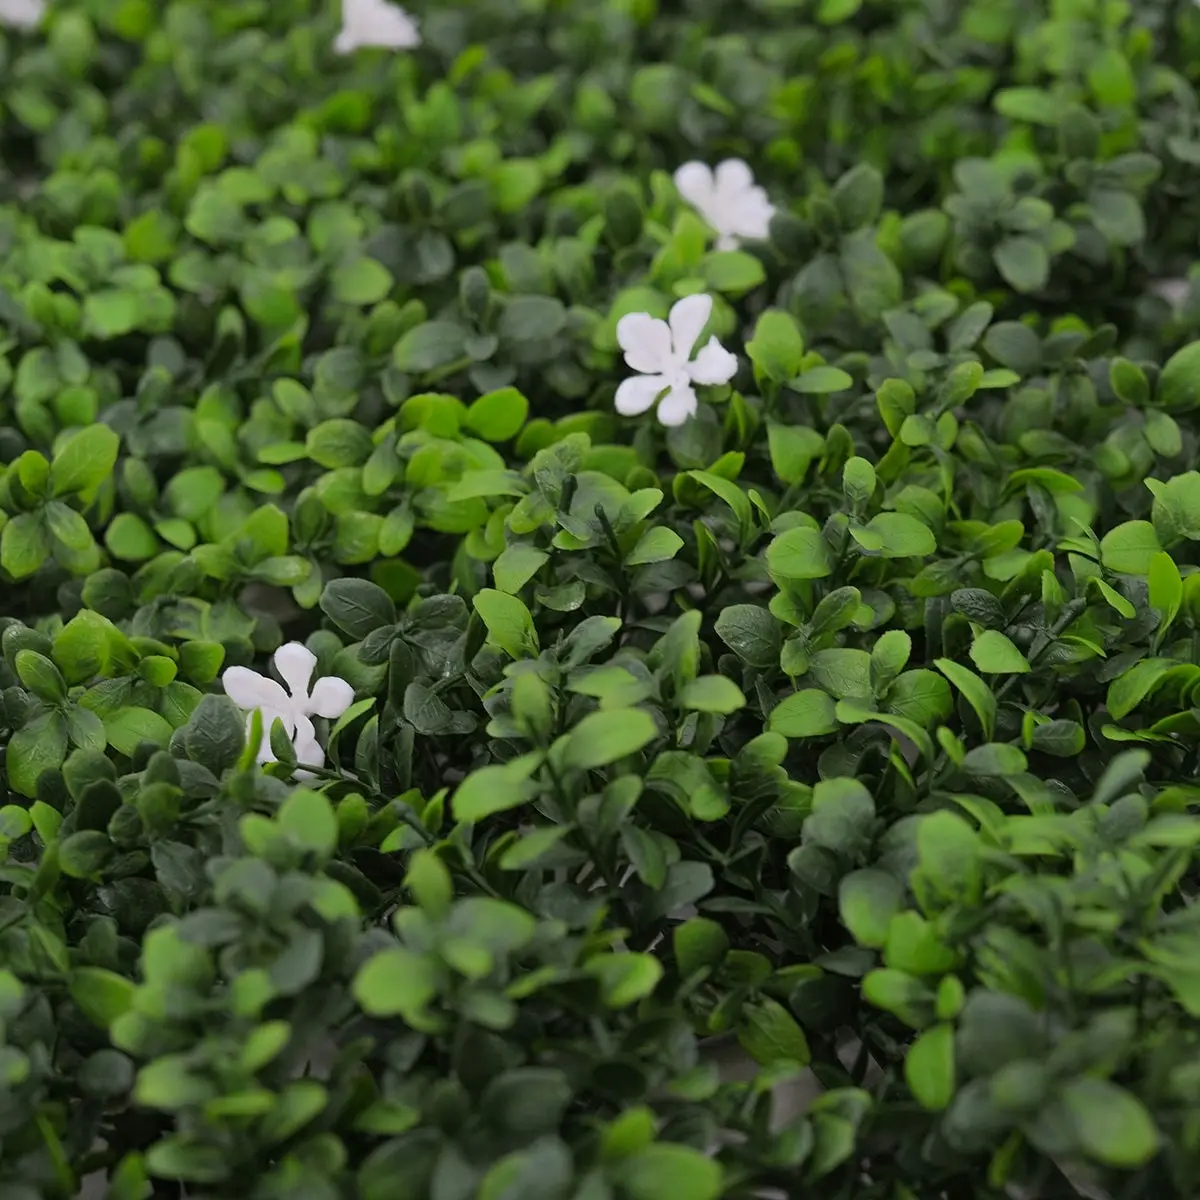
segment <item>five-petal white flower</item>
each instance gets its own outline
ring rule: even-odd
[[[347,54],[363,47],[376,47],[390,49],[409,49],[418,46],[421,40],[417,24],[406,11],[384,0],[342,0],[342,28],[335,42],[336,52]]]
[[[270,748],[270,731],[275,718],[279,718],[294,746],[298,762],[309,767],[322,767],[325,760],[324,752],[317,740],[311,717],[315,715],[332,719],[341,716],[353,702],[354,690],[349,683],[337,677],[322,677],[308,690],[317,662],[316,656],[300,642],[291,642],[280,647],[273,656],[274,667],[287,685],[287,690],[273,680],[245,667],[231,666],[222,673],[222,681],[226,694],[241,708],[250,712],[248,728],[256,708],[262,713],[262,740],[256,757],[260,763],[278,761]]]
[[[39,24],[44,14],[46,6],[45,0],[0,0],[0,24],[16,28],[31,29]]]
[[[657,411],[658,420],[665,426],[680,426],[697,412],[697,400],[693,384],[712,385],[727,383],[737,371],[737,358],[722,347],[714,335],[692,360],[691,353],[711,314],[713,302],[708,294],[696,294],[681,299],[672,307],[667,321],[651,317],[648,313],[630,313],[618,321],[616,335],[627,364],[640,374],[622,382],[616,391],[615,406],[621,415],[631,416],[646,412],[662,394]]]
[[[751,169],[742,159],[728,159],[718,164],[715,173],[705,164],[697,161],[684,164],[675,171],[674,181],[679,194],[692,205],[717,234],[717,248],[721,250],[735,249],[743,239],[762,240],[767,238],[771,219],[775,211],[763,187],[755,185]]]

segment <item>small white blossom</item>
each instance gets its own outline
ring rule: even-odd
[[[1149,290],[1174,307],[1179,307],[1190,294],[1191,288],[1189,280],[1182,278],[1165,278],[1151,282]]]
[[[742,159],[728,159],[720,163],[714,172],[703,162],[690,162],[678,168],[674,176],[675,186],[682,197],[692,205],[717,234],[717,248],[721,250],[735,249],[744,240],[765,240],[768,235],[770,222],[775,210],[762,187],[755,185],[751,169]]]
[[[622,381],[615,394],[615,408],[623,415],[630,416],[644,413],[662,396],[657,411],[658,420],[665,426],[680,426],[697,412],[697,400],[693,384],[714,385],[728,383],[737,371],[737,358],[722,347],[714,335],[692,360],[692,351],[711,314],[713,299],[704,293],[681,298],[672,308],[667,321],[651,317],[648,313],[633,313],[620,318],[615,333],[627,364],[641,374]]]
[[[337,677],[323,677],[309,688],[317,661],[316,656],[301,643],[291,642],[280,647],[273,656],[274,667],[287,685],[287,690],[275,681],[247,668],[234,666],[223,671],[222,680],[226,694],[241,708],[250,712],[248,728],[256,709],[262,712],[262,739],[257,756],[259,763],[278,761],[270,748],[270,731],[275,719],[279,718],[293,744],[298,762],[309,767],[322,767],[325,760],[324,752],[317,740],[311,719],[314,715],[332,719],[341,716],[353,701],[354,691],[349,683]]]
[[[339,53],[347,54],[364,47],[376,47],[390,49],[409,49],[418,46],[421,40],[416,21],[402,9],[384,0],[342,0],[342,28],[335,42],[335,48]]]
[[[0,0],[0,24],[18,28],[31,29],[39,24],[44,14],[46,6],[45,0]]]

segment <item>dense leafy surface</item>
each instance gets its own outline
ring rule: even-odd
[[[1194,902],[1200,797],[1200,291],[1161,292],[1195,260],[1200,209],[1200,10],[1161,0],[451,0],[419,9],[421,48],[336,55],[337,16],[303,0],[91,0],[55,6],[39,32],[0,31],[0,747],[0,1200],[62,1200],[99,1172],[110,1200],[703,1200],[771,1194],[834,1200],[1196,1196],[1200,1183],[1200,911]],[[709,329],[741,364],[677,429],[615,415],[618,319],[702,291],[715,298]],[[671,182],[681,164],[744,158],[777,208],[768,240],[725,250]],[[348,709],[300,679],[301,716],[251,728],[220,685],[224,669],[267,666],[284,642],[301,642],[355,693]],[[771,1089],[810,1064],[827,1091],[804,1115],[774,1121]],[[752,1082],[721,1082],[701,1043],[730,1031],[763,1069]],[[311,718],[320,768],[296,782],[292,734]]]

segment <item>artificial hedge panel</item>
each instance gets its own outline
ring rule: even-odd
[[[306,0],[64,0],[28,22],[12,0],[0,36],[0,747],[0,1200],[63,1200],[89,1179],[111,1200],[751,1200],[961,1200],[1194,1197],[1200,1187],[1200,918],[1196,904],[1200,744],[1200,295],[1187,280],[1200,230],[1200,9],[1179,0],[450,0],[410,14],[350,0],[344,15]],[[760,1068],[748,1082],[723,1082],[704,1042],[731,1033]],[[773,1112],[773,1089],[810,1067],[826,1091],[801,1115]]]

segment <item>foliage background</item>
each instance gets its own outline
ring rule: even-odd
[[[0,728],[6,791],[0,821],[0,1200],[61,1200],[99,1172],[110,1200],[181,1197],[317,1200],[710,1200],[771,1194],[844,1200],[1194,1196],[1200,1179],[1200,937],[1196,909],[1200,317],[1190,281],[1172,302],[1157,281],[1188,277],[1196,256],[1200,10],[1173,0],[596,0],[484,0],[418,8],[420,50],[334,55],[337,14],[304,0],[62,2],[37,33],[0,32]],[[711,330],[742,359],[740,373],[679,430],[616,418],[617,319],[701,290],[716,298]],[[357,693],[344,717],[321,725],[327,768],[298,784],[278,728],[268,768],[218,677],[298,639]],[[678,165],[742,156],[779,207],[768,242],[721,253],[670,183]],[[773,1120],[771,1090],[809,1065],[827,1090],[804,1112]],[[700,1047],[729,1032],[760,1066],[749,1081],[723,1083]]]

